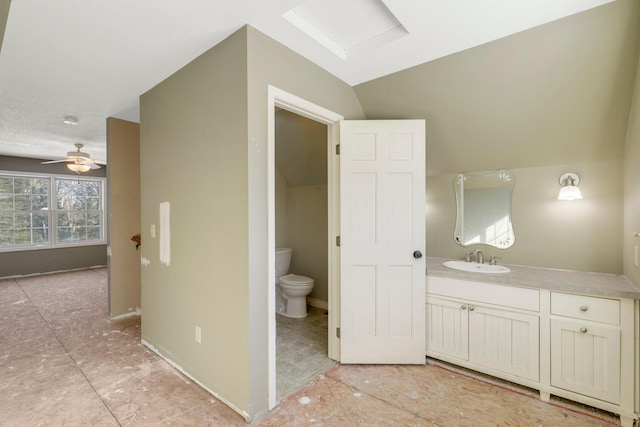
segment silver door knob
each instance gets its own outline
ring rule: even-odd
[[[417,250],[413,252],[413,256],[415,259],[419,259],[422,258],[422,254],[421,251]]]
[[[467,309],[467,305],[462,305],[461,308],[462,310],[466,310]]]
[[[472,305],[469,306],[469,311],[474,311],[475,309],[476,308]]]
[[[580,330],[581,333],[587,333],[587,331],[588,331],[586,327],[581,327]]]
[[[583,305],[583,306],[580,307],[580,309],[582,312],[586,312],[588,309],[588,307]]]

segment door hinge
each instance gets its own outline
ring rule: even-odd
[[[336,147],[336,155],[340,155],[340,144],[337,144]]]
[[[339,326],[337,329],[336,327],[336,336],[339,340],[341,337],[341,331]]]
[[[341,241],[340,236],[336,236],[336,246],[338,246],[339,247],[341,243]]]

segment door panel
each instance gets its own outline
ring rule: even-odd
[[[439,298],[429,297],[426,304],[426,353],[431,356],[438,357],[438,354],[450,356],[464,360],[468,360],[469,352],[468,342],[469,338],[468,323],[468,304],[464,302],[451,301]]]
[[[479,306],[470,306],[469,321],[469,329],[470,343],[469,348],[470,356],[469,360],[477,364],[536,381],[539,381],[539,320],[538,316],[488,308]]]
[[[620,329],[606,325],[557,319],[553,319],[551,323],[551,385],[617,404],[620,400]]]
[[[341,363],[425,363],[424,307],[425,258],[413,256],[414,251],[425,252],[425,219],[424,215],[425,171],[425,134],[424,121],[418,120],[400,121],[343,121],[340,126],[341,228]]]

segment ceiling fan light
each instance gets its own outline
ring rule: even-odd
[[[91,168],[88,166],[83,164],[69,163],[68,165],[67,163],[67,168],[77,173],[83,173],[89,171]]]

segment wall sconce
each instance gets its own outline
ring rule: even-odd
[[[558,196],[558,200],[564,200],[569,201],[574,200],[578,200],[583,198],[580,190],[577,186],[580,180],[577,174],[573,173],[565,173],[560,177],[559,181],[562,188],[561,188]]]

